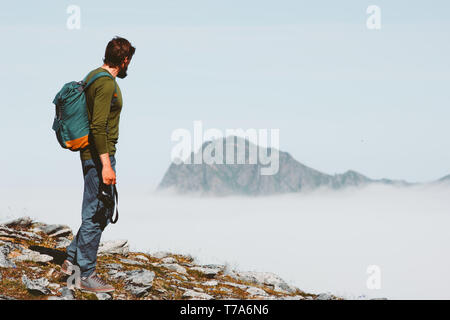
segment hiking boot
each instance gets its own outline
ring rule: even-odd
[[[81,289],[86,291],[95,292],[103,292],[103,293],[107,292],[111,292],[115,290],[112,286],[108,284],[99,277],[95,271],[90,275],[91,276],[81,278]]]
[[[74,263],[73,265],[70,261],[66,259],[61,266],[61,272],[62,272],[67,275],[71,275],[73,270]]]

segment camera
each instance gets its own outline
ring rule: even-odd
[[[108,185],[103,186],[101,185],[99,189],[98,199],[104,203],[105,207],[109,208],[113,208],[115,204],[115,203],[112,190],[112,186],[108,186]]]

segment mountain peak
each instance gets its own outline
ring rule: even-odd
[[[438,182],[450,182],[450,174],[448,175],[447,175],[439,179]]]
[[[280,151],[274,148],[264,148],[267,154],[278,153],[277,159],[279,168],[273,175],[260,175],[262,165],[259,158],[257,162],[253,163],[246,162],[238,165],[236,161],[238,153],[244,154],[247,160],[251,148],[258,150],[263,147],[256,145],[244,138],[232,136],[205,142],[202,146],[202,153],[207,151],[214,155],[216,146],[221,146],[224,160],[226,156],[226,143],[232,143],[235,158],[233,164],[226,163],[202,164],[184,163],[171,165],[164,176],[158,188],[159,190],[170,188],[182,193],[197,192],[222,196],[234,194],[249,195],[264,195],[299,192],[316,189],[320,187],[326,187],[334,189],[339,189],[351,186],[361,186],[373,183],[392,184],[397,182],[386,179],[373,180],[353,170],[349,170],[342,174],[330,175],[319,171],[302,164],[295,159],[287,152]],[[194,153],[191,153],[191,160],[194,160]]]

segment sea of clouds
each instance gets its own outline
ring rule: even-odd
[[[385,297],[393,299],[450,299],[450,185],[430,185],[405,188],[377,185],[356,189],[349,188],[341,191],[320,190],[311,193],[249,198],[243,197],[222,197],[178,196],[166,193],[156,193],[120,188],[119,223],[107,227],[101,239],[128,239],[132,250],[149,252],[166,251],[193,255],[199,263],[221,263],[240,270],[266,271],[276,273],[289,283],[303,290],[316,293],[327,292],[354,299],[361,298]],[[26,215],[43,222],[68,224],[76,232],[81,220],[80,216],[82,193],[82,186],[78,188],[41,189],[31,188],[5,188],[1,191],[0,220]],[[367,284],[369,277],[368,266],[379,266],[381,289],[368,289]]]

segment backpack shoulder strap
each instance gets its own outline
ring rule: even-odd
[[[82,81],[85,83],[84,87],[84,91],[85,90],[96,80],[101,77],[106,77],[104,76],[111,78],[113,80],[114,80],[110,73],[106,72],[100,72],[96,74],[86,83],[87,77]]]

